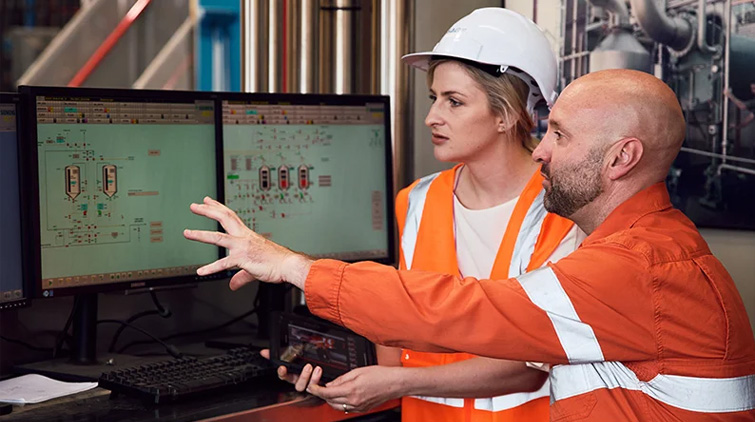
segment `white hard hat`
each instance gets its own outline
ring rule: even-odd
[[[449,58],[465,60],[480,64],[498,66],[497,73],[509,73],[520,77],[530,88],[528,100],[528,109],[533,110],[537,103],[544,100],[550,108],[556,99],[557,71],[556,58],[544,33],[534,22],[519,14],[507,9],[492,7],[478,9],[457,21],[446,33],[430,52],[414,53],[403,56],[402,61],[421,70],[428,70],[430,58]]]

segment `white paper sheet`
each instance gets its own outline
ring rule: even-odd
[[[34,374],[30,374],[2,381],[0,381],[0,402],[18,404],[24,404],[39,403],[48,400],[85,391],[97,387],[98,382],[76,382],[74,383],[58,381],[44,376]]]

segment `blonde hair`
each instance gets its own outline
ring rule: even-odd
[[[467,72],[480,86],[487,96],[490,109],[493,113],[502,117],[513,136],[521,141],[523,147],[530,152],[534,151],[539,141],[530,134],[536,125],[527,109],[527,100],[529,93],[529,86],[518,77],[507,73],[498,76],[494,76],[479,68],[464,62],[452,59],[430,59],[427,76],[428,86],[432,85],[435,70],[441,63],[454,62],[462,66]]]

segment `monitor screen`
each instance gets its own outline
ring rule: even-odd
[[[33,186],[36,203],[34,227],[36,243],[37,296],[48,297],[64,294],[147,287],[162,284],[191,282],[201,279],[195,273],[197,268],[218,258],[219,248],[186,240],[181,233],[186,227],[216,231],[217,226],[213,221],[192,214],[188,207],[191,202],[200,202],[205,195],[217,196],[219,192],[214,98],[208,93],[21,87],[32,105],[31,164],[35,168]]]
[[[371,260],[390,263],[394,262],[392,181],[388,98],[381,96],[353,96],[285,94],[225,94],[221,98],[225,201],[253,230],[282,245],[317,258],[332,258],[350,261]]]
[[[0,186],[0,234],[0,299],[0,309],[11,309],[26,304],[27,295],[24,287],[22,255],[21,214],[19,181],[19,163],[17,131],[19,96],[10,94],[0,94],[0,177],[3,182]]]

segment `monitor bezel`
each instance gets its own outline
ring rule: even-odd
[[[50,289],[45,289],[42,285],[41,252],[41,236],[39,222],[40,202],[38,184],[38,166],[36,104],[36,96],[81,97],[103,97],[126,101],[149,101],[160,102],[183,101],[213,101],[215,108],[214,128],[216,153],[221,149],[218,144],[218,101],[215,93],[199,91],[138,90],[126,89],[80,88],[40,86],[19,86],[26,122],[22,136],[23,141],[21,147],[26,173],[23,179],[22,188],[28,195],[26,202],[28,218],[29,257],[29,284],[32,288],[29,295],[33,298],[43,298],[107,292],[150,289],[170,286],[191,285],[201,282],[227,278],[228,274],[224,272],[204,276],[192,275],[166,277],[152,279]],[[219,201],[224,202],[224,186],[222,178],[222,164],[216,154],[216,192]],[[224,256],[224,249],[217,247],[218,260]],[[203,198],[196,198],[194,202],[201,202]]]
[[[16,108],[16,151],[18,166],[19,194],[18,200],[20,209],[21,240],[21,261],[22,287],[24,294],[23,298],[6,302],[0,302],[0,311],[7,310],[16,309],[28,306],[30,302],[32,290],[29,282],[28,271],[28,262],[29,256],[28,252],[29,244],[25,231],[28,218],[25,212],[25,201],[26,193],[22,186],[23,172],[21,147],[22,141],[22,117],[21,95],[14,93],[0,93],[0,103],[5,104],[14,104]]]
[[[368,102],[383,103],[385,111],[385,118],[384,122],[386,138],[385,146],[386,192],[385,212],[387,220],[388,252],[387,257],[375,259],[372,258],[341,260],[345,262],[357,262],[367,260],[389,265],[396,265],[397,261],[395,238],[395,220],[394,199],[396,192],[394,192],[392,142],[390,97],[383,95],[345,94],[312,94],[290,93],[253,93],[231,92],[219,92],[217,114],[219,121],[218,125],[220,150],[221,168],[225,175],[225,161],[222,153],[224,144],[222,117],[222,101],[244,101],[266,103],[289,103],[299,105],[362,105]]]

